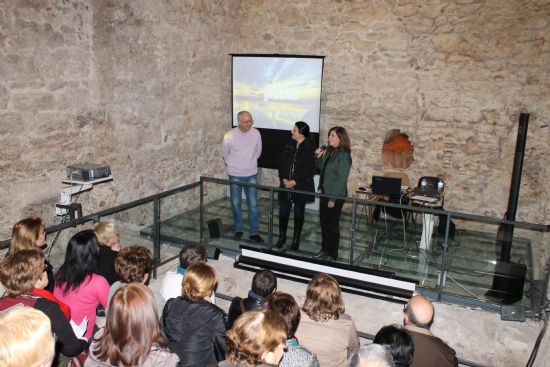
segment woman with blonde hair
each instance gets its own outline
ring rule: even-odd
[[[97,332],[90,348],[89,355],[85,363],[84,367],[116,367],[120,366],[127,367],[133,366],[150,367],[156,366],[165,367],[175,367],[179,361],[178,356],[166,350],[168,344],[160,328],[158,315],[151,292],[145,285],[138,283],[132,283],[117,290],[111,300],[105,327]]]
[[[13,227],[8,254],[11,254],[21,250],[29,250],[38,248],[40,249],[46,245],[45,222],[39,217],[28,217],[17,222]],[[46,270],[48,278],[48,284],[45,289],[50,292],[53,292],[54,286],[54,274],[52,266],[47,259],[45,259],[47,268]]]
[[[183,280],[181,296],[168,300],[163,310],[162,323],[164,331],[169,343],[169,349],[179,355],[180,361],[180,366],[194,366],[201,367],[211,365],[223,360],[227,343],[225,337],[226,327],[224,311],[209,301],[217,283],[217,277],[214,269],[206,263],[195,263],[186,270]]]
[[[94,229],[98,242],[99,246],[97,270],[96,273],[104,277],[108,282],[111,285],[118,281],[119,277],[115,270],[115,260],[120,250],[119,234],[116,229],[113,223],[107,222],[99,222]]]
[[[0,314],[0,351],[0,365],[4,367],[50,367],[55,354],[55,339],[52,333],[50,319],[42,312],[33,308],[24,306],[18,307],[6,313]]]
[[[356,328],[351,316],[346,315],[340,287],[335,278],[328,274],[320,273],[309,282],[306,293],[306,299],[302,308],[302,315],[300,324],[295,334],[300,343],[317,355],[320,365],[324,367],[332,367],[345,366],[348,359],[360,346]]]
[[[217,365],[221,367],[262,366],[277,366],[281,360],[286,348],[287,332],[287,325],[281,316],[269,310],[264,311],[256,310],[252,310],[241,315],[236,321],[232,328],[227,332],[228,346],[226,354],[226,360]]]

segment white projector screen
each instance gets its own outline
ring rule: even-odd
[[[268,55],[233,55],[232,71],[233,117],[233,126],[237,126],[237,113],[242,110],[250,111],[254,120],[254,127],[290,131],[296,121],[305,121],[310,127],[310,132],[319,133],[321,87],[323,67],[323,56],[290,56]]]

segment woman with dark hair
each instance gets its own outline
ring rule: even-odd
[[[306,299],[302,308],[302,318],[297,330],[296,335],[300,343],[316,354],[321,366],[332,367],[345,366],[348,358],[360,348],[356,327],[350,315],[346,314],[339,284],[333,277],[327,274],[320,273],[309,282],[306,293]]]
[[[396,367],[408,367],[413,363],[414,347],[414,343],[412,337],[406,329],[393,325],[389,325],[381,328],[375,336],[373,342],[375,344],[379,344],[383,346],[389,351],[393,358]]]
[[[168,344],[160,328],[158,315],[151,292],[145,285],[138,283],[132,283],[118,289],[114,294],[109,305],[109,310],[105,327],[97,332],[90,348],[89,355],[84,365],[86,367],[128,367],[132,366],[151,367],[157,366],[164,367],[174,367],[178,364],[179,359],[176,354],[170,353],[167,349]]]
[[[287,347],[282,359],[279,364],[279,367],[318,367],[320,366],[316,355],[300,344],[298,339],[294,336],[300,322],[301,316],[300,309],[293,296],[287,293],[280,292],[276,292],[268,296],[264,301],[264,307],[283,317],[287,325],[288,330],[286,343]]]
[[[4,311],[16,305],[25,305],[41,311],[50,318],[51,330],[55,333],[58,343],[58,352],[62,353],[65,357],[58,356],[59,361],[69,362],[66,357],[76,356],[87,348],[87,342],[76,337],[67,318],[63,313],[58,302],[53,297],[49,298],[36,294],[34,290],[43,288],[48,281],[46,277],[44,256],[39,249],[22,250],[9,254],[0,264],[0,281],[4,287],[6,295],[0,299],[0,311]]]
[[[314,183],[313,179],[315,168],[314,146],[312,142],[309,138],[309,128],[308,124],[302,121],[298,121],[293,128],[291,134],[293,142],[284,147],[279,163],[279,173],[280,187],[282,188],[314,192]],[[306,203],[314,201],[314,196],[281,191],[279,194],[279,239],[275,246],[280,249],[285,244],[289,217],[292,206],[294,202],[294,231],[292,243],[290,247],[293,251],[299,248],[301,233],[303,226],[305,214],[305,207]]]
[[[321,250],[314,256],[326,260],[336,260],[338,256],[338,251],[340,236],[339,222],[344,200],[333,198],[347,196],[347,182],[352,162],[350,145],[350,141],[346,130],[342,127],[337,126],[330,129],[328,135],[328,149],[318,148],[315,152],[317,159],[317,167],[321,172],[320,177],[319,188],[322,193],[335,197],[321,197],[320,202],[320,223],[322,234]]]
[[[228,346],[226,354],[226,360],[217,365],[221,367],[268,366],[277,366],[281,360],[286,347],[287,329],[286,324],[281,316],[269,310],[265,311],[255,310],[251,310],[241,315],[236,321],[234,325],[227,333]]]
[[[72,319],[79,325],[86,316],[87,318],[87,327],[84,337],[89,338],[92,336],[96,317],[96,309],[99,304],[106,308],[109,291],[109,285],[105,278],[95,273],[97,266],[97,258],[99,249],[96,236],[93,230],[84,230],[73,235],[69,241],[65,254],[65,259],[63,264],[57,272],[54,294],[59,300],[67,304],[71,309]]]
[[[223,360],[227,344],[225,337],[226,327],[224,310],[209,302],[211,295],[215,288],[217,281],[215,270],[208,264],[199,262],[190,266],[186,271],[183,279],[181,296],[169,299],[165,306],[161,320],[164,331],[169,343],[169,349],[180,357],[180,367],[201,367],[211,365]]]
[[[30,217],[18,221],[13,227],[8,254],[11,254],[21,250],[28,250],[37,248],[42,249],[46,244],[45,224],[41,217]],[[53,292],[54,286],[54,278],[53,267],[49,262],[47,257],[45,257],[46,267],[47,267],[46,271],[48,278],[48,284],[45,289],[50,292]]]

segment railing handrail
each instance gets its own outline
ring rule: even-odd
[[[329,197],[344,200],[350,203],[354,201],[361,204],[378,205],[395,208],[411,210],[438,215],[449,215],[454,218],[470,220],[493,224],[510,224],[522,228],[544,232],[550,232],[550,224],[540,224],[528,222],[502,219],[486,216],[477,215],[468,213],[431,208],[418,206],[414,206],[407,204],[392,203],[347,196],[348,197],[337,196],[314,192],[283,188],[259,184],[247,183],[240,181],[235,181],[227,179],[204,176],[200,176],[201,181],[223,184],[236,184],[254,187],[267,191],[271,190],[285,192],[309,195],[317,197]]]

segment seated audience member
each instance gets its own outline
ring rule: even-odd
[[[357,352],[353,354],[348,363],[348,367],[395,367],[392,357],[390,353],[387,349],[380,345],[376,344],[369,344],[371,345],[362,346]]]
[[[225,337],[226,328],[225,321],[225,315],[222,309],[210,303],[210,298],[217,282],[216,272],[210,265],[198,262],[192,265],[185,271],[182,287],[182,296],[168,300],[165,306],[161,320],[164,331],[169,343],[169,349],[180,357],[180,366],[193,366],[202,367],[211,365],[223,360],[227,343]]]
[[[110,288],[108,300],[108,304],[110,304],[111,297],[118,289],[124,286],[124,284],[139,283],[147,285],[150,279],[150,275],[152,270],[152,256],[150,250],[142,246],[135,245],[133,246],[126,247],[120,251],[115,261],[115,268],[120,280],[114,283]],[[158,292],[151,290],[153,295],[156,309],[159,314],[161,314],[163,310],[165,302]],[[109,311],[107,308],[107,314]]]
[[[309,282],[306,294],[306,299],[302,308],[303,313],[296,334],[300,344],[305,346],[317,355],[319,362],[323,367],[340,366],[345,366],[349,357],[358,349],[360,345],[355,325],[351,317],[346,313],[339,284],[333,277],[327,274],[320,273]]]
[[[228,329],[230,329],[237,318],[244,312],[261,308],[261,304],[265,297],[276,291],[277,283],[277,279],[274,273],[269,270],[261,270],[254,275],[252,282],[251,289],[248,293],[248,297],[243,299],[239,297],[235,297],[232,301],[228,313]]]
[[[40,249],[46,246],[45,222],[39,217],[30,217],[21,220],[14,225],[12,232],[8,254],[10,254],[22,250],[28,250],[38,248]],[[55,282],[53,268],[46,256],[45,260],[47,268],[46,270],[48,278],[48,284],[45,289],[50,292],[53,292]]]
[[[207,252],[206,247],[200,244],[193,243],[182,248],[179,254],[179,264],[176,269],[176,271],[168,271],[165,275],[163,279],[160,292],[163,298],[167,300],[171,298],[175,298],[181,295],[181,287],[184,274],[186,269],[193,264],[197,262],[207,263]]]
[[[0,315],[0,356],[0,365],[4,367],[50,367],[55,354],[55,339],[52,333],[51,324],[49,318],[41,311],[28,307],[19,307]]]
[[[56,283],[54,291],[54,296],[69,306],[71,310],[72,320],[81,325],[82,320],[87,316],[87,328],[84,336],[88,339],[92,337],[96,318],[96,309],[98,305],[107,307],[107,302],[109,291],[109,285],[105,278],[95,273],[97,266],[97,255],[99,251],[96,236],[92,230],[84,230],[73,235],[69,241],[65,254],[65,259],[63,264],[58,271],[56,277]]]
[[[101,222],[95,226],[94,233],[96,234],[99,246],[97,274],[103,276],[108,282],[111,285],[120,279],[115,270],[114,263],[120,249],[119,235],[115,228],[114,224],[107,222]]]
[[[432,324],[434,316],[434,310],[433,306],[429,300],[423,296],[418,295],[412,297],[405,306],[403,319],[405,328],[410,334],[414,343],[414,353],[412,367],[435,367],[458,366],[458,363],[455,351],[444,342],[432,334],[429,330]]]
[[[146,366],[173,367],[177,366],[179,359],[176,354],[170,353],[167,348],[168,344],[160,329],[158,313],[154,305],[152,293],[145,285],[138,283],[132,283],[117,290],[114,294],[109,305],[109,312],[105,326],[96,333],[89,351],[89,355],[84,365],[86,367],[115,367]]]
[[[301,317],[300,308],[294,299],[292,295],[281,292],[274,292],[265,299],[263,304],[265,308],[270,310],[274,313],[282,316],[286,323],[288,331],[286,344],[287,348],[278,367],[320,367],[316,355],[303,346],[299,345],[299,340],[294,336],[300,322]]]
[[[413,360],[414,350],[414,344],[412,338],[406,329],[392,325],[382,327],[374,337],[373,343],[382,345],[389,351],[393,358],[396,367],[410,367]]]
[[[286,347],[287,331],[286,324],[281,316],[269,311],[252,310],[241,315],[234,324],[233,328],[227,332],[227,336],[228,346],[226,354],[226,360],[217,365],[221,367],[262,366],[277,366],[281,360]]]
[[[4,287],[7,296],[0,298],[0,311],[4,311],[18,305],[23,305],[31,307],[44,313],[49,318],[51,325],[51,330],[55,333],[59,346],[58,350],[65,356],[72,357],[77,355],[84,351],[87,347],[87,342],[76,337],[68,320],[61,310],[57,302],[32,294],[34,288],[42,288],[47,281],[47,276],[45,272],[45,265],[44,256],[38,248],[30,250],[22,250],[9,255],[4,259],[0,265],[0,281]]]

